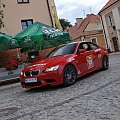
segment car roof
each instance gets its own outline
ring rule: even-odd
[[[86,43],[91,43],[93,42],[83,41],[75,41],[71,42],[64,44],[58,46],[61,46],[69,44],[73,44],[77,43],[75,44]]]
[[[67,43],[65,44],[70,44],[79,43],[77,44],[84,43],[91,43],[93,42],[81,41],[76,41],[74,42]]]

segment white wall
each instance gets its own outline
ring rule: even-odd
[[[108,28],[110,28],[106,25],[109,25],[107,23],[107,19],[106,18],[107,14],[111,13],[111,11],[114,19],[114,21],[116,28],[118,40],[119,51],[120,49],[120,32],[119,34],[120,26],[120,1],[117,2],[117,3],[111,6],[105,10],[101,13],[100,13],[102,16],[103,21],[105,30],[105,33],[107,38],[108,46],[109,46],[111,51],[114,51],[114,47],[112,41],[110,39],[110,34]]]
[[[115,8],[112,10],[114,19],[117,32],[118,39],[119,51],[120,49],[120,36],[119,32],[120,28],[120,16],[118,8],[119,7]]]

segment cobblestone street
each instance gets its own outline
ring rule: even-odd
[[[110,55],[110,66],[108,70],[104,71],[98,71],[90,74],[79,79],[74,85],[67,87],[59,87],[51,88],[49,87],[36,89],[34,90],[27,89],[23,89],[20,84],[20,83],[13,84],[0,87],[0,120],[120,120],[120,53],[115,53]]]

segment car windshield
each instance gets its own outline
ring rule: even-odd
[[[48,58],[49,58],[57,56],[65,55],[69,54],[73,54],[75,51],[75,50],[77,43],[72,43],[74,44],[68,44],[60,46],[56,48],[45,57]]]

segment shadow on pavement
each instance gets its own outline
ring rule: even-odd
[[[45,86],[40,88],[28,89],[23,92],[29,93],[33,93],[42,92],[48,92],[46,91],[50,92],[48,91],[53,91],[61,89],[68,88],[63,86],[63,85],[52,86],[48,85],[50,86]],[[81,82],[82,81],[98,73],[103,72],[100,70],[93,72],[81,77],[76,80],[75,84],[80,84]],[[73,86],[72,84],[71,86],[67,86],[69,87]],[[82,83],[83,85],[83,82]]]

